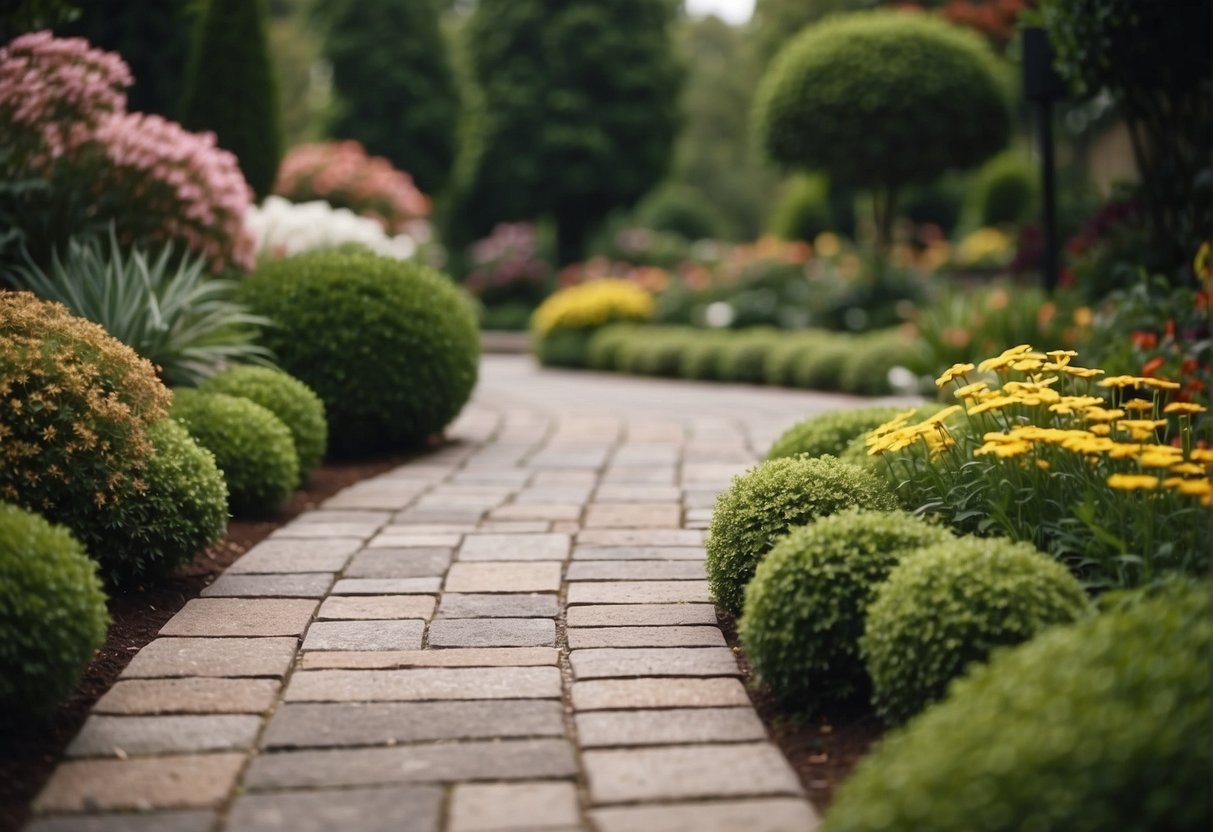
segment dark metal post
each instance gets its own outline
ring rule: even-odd
[[[1036,104],[1037,135],[1042,163],[1042,244],[1042,275],[1045,290],[1050,294],[1056,289],[1058,281],[1058,250],[1056,226],[1056,196],[1055,163],[1052,120],[1053,102],[1064,94],[1064,87],[1053,67],[1053,53],[1044,28],[1032,27],[1024,30],[1023,47],[1024,94]]]

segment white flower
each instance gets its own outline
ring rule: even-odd
[[[361,244],[379,255],[400,259],[410,259],[417,253],[418,241],[408,234],[389,236],[378,221],[357,215],[345,208],[334,208],[326,202],[292,203],[278,196],[268,196],[261,206],[253,206],[245,215],[245,225],[256,240],[258,256],[288,256],[312,250],[332,248],[348,244]],[[414,232],[420,234],[428,233],[428,225],[419,225]]]

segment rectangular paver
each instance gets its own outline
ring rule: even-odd
[[[362,832],[438,832],[443,793],[441,787],[425,785],[404,785],[340,790],[296,791],[286,793],[241,795],[234,801],[225,829],[229,832],[331,832],[336,829]]]
[[[60,765],[34,803],[34,812],[77,812],[85,810],[122,810],[168,808],[205,808],[217,805],[228,797],[246,757],[240,752],[121,760],[89,760],[71,761]]]
[[[321,747],[346,747],[432,741],[520,737],[559,737],[564,735],[563,708],[556,700],[505,700],[487,704],[477,701],[333,704],[288,703],[276,712],[262,739],[262,747],[270,749]]]
[[[356,786],[405,782],[452,782],[493,779],[506,780],[524,780],[573,777],[577,771],[572,746],[565,739],[527,739],[383,748],[286,752],[255,757],[245,777],[245,784],[252,790],[291,788]]]
[[[121,674],[122,678],[190,677],[283,677],[293,661],[297,646],[296,638],[158,638],[140,650]]]
[[[276,700],[281,684],[275,679],[258,679],[189,678],[185,679],[134,679],[119,681],[104,694],[94,707],[93,712],[105,714],[241,714],[259,714],[268,711]]]
[[[680,504],[661,504],[639,503],[618,504],[596,503],[587,507],[584,525],[588,529],[677,529],[680,524],[682,508]]]
[[[212,832],[217,822],[216,812],[208,810],[170,810],[150,811],[144,810],[137,814],[123,813],[119,814],[59,815],[36,818],[23,828],[25,832]]]
[[[640,708],[685,708],[749,706],[750,700],[740,681],[735,678],[640,678],[579,681],[572,685],[571,694],[574,707],[577,711]]]
[[[710,601],[707,581],[617,581],[613,582],[576,582],[569,585],[567,598],[570,605],[583,604],[706,603]]]
[[[570,627],[567,633],[569,647],[574,650],[584,648],[671,647],[725,647],[725,641],[720,628],[713,626],[619,626],[615,627]]]
[[[708,603],[675,603],[671,604],[617,604],[574,606],[568,608],[566,616],[568,627],[623,627],[640,626],[659,627],[685,625],[716,625],[718,620],[715,607]]]
[[[453,550],[446,548],[420,547],[416,548],[387,548],[363,550],[354,556],[344,573],[345,578],[400,578],[441,577],[451,562]]]
[[[570,563],[566,575],[566,581],[638,581],[661,580],[706,580],[706,571],[703,563],[697,560],[650,561],[632,560],[614,561],[602,560],[586,560]]]
[[[695,547],[702,546],[704,541],[704,533],[698,530],[672,529],[647,529],[585,529],[577,534],[577,544],[588,546],[654,546]]]
[[[536,667],[427,668],[391,670],[322,670],[299,672],[292,676],[285,691],[285,701],[401,701],[557,698],[562,693],[559,669],[540,665]]]
[[[445,581],[446,592],[463,593],[506,593],[559,591],[561,584],[562,563],[556,562],[480,562],[474,563],[459,562],[452,564]]]
[[[317,540],[266,540],[257,544],[229,567],[224,574],[315,572],[340,572],[351,557],[362,545],[361,539],[355,538]]]
[[[434,548],[453,549],[458,546],[462,538],[462,534],[452,533],[419,533],[410,531],[408,526],[392,526],[383,530],[367,544],[369,548]]]
[[[799,795],[802,791],[798,778],[782,754],[773,744],[765,743],[702,745],[639,749],[586,751],[582,757],[587,776],[592,804],[602,804],[698,798],[779,795]]]
[[[372,620],[417,619],[427,620],[432,617],[437,602],[432,596],[422,595],[389,595],[387,596],[334,596],[327,598],[321,605],[316,617],[321,620]]]
[[[489,513],[489,519],[497,521],[506,520],[539,520],[546,521],[569,520],[578,520],[582,512],[582,506],[578,504],[517,503],[496,508]]]
[[[435,594],[440,588],[442,579],[438,577],[419,577],[417,578],[347,578],[337,581],[332,591],[334,595],[374,595],[397,594]]]
[[[571,538],[566,534],[547,533],[543,534],[475,534],[466,536],[457,556],[461,561],[517,561],[530,560],[547,561],[552,560],[561,561],[567,558]]]
[[[573,650],[569,655],[575,679],[671,676],[697,676],[701,677],[741,675],[734,654],[726,647],[676,647],[672,648],[598,648]]]
[[[455,786],[451,798],[448,832],[517,832],[521,830],[566,830],[581,825],[576,788],[572,782],[534,782],[514,784],[484,783],[464,783]]]
[[[201,597],[268,597],[291,598],[322,598],[332,586],[334,579],[332,573],[294,573],[290,574],[223,574],[200,592]]]
[[[304,651],[362,651],[413,650],[421,648],[425,623],[419,620],[343,620],[339,621],[317,621],[310,626],[302,646]]]
[[[603,560],[612,561],[635,560],[653,561],[668,560],[705,561],[706,551],[703,546],[630,546],[578,545],[573,548],[572,560]]]
[[[122,716],[94,715],[89,717],[66,751],[68,757],[117,757],[244,750],[252,748],[262,721],[259,716],[241,715],[200,715]]]
[[[437,613],[437,618],[469,618],[492,617],[519,618],[542,617],[556,617],[559,613],[557,598],[555,594],[464,594],[447,592],[442,596]]]
[[[678,803],[659,806],[613,807],[594,809],[589,813],[599,832],[699,832],[815,832],[819,827],[819,819],[807,801],[794,798],[773,798],[755,800]]]
[[[751,706],[725,708],[694,708],[678,709],[582,712],[576,715],[578,741],[583,748],[753,741],[766,739],[765,727]]]
[[[486,619],[442,619],[432,622],[429,629],[428,646],[435,648],[466,647],[508,647],[555,646],[556,634],[555,622],[548,618],[490,618]]]
[[[316,652],[303,654],[301,665],[303,669],[391,669],[417,667],[507,667],[556,666],[559,652],[552,647],[488,647],[484,648],[453,648],[434,650],[368,652]]]
[[[298,599],[274,599],[196,598],[188,602],[160,631],[161,636],[296,636],[302,634],[319,605],[317,601]]]

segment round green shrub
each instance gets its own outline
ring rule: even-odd
[[[1209,655],[1212,645],[1208,585],[1194,582],[1187,587],[1044,633],[1026,644],[1000,652],[950,688],[948,698],[884,740],[841,788],[825,820],[824,832],[930,829],[936,832],[1099,832],[1113,829],[1128,832],[1202,832],[1213,826],[1213,792],[1208,788],[1211,768]]]
[[[235,517],[271,515],[288,499],[299,483],[299,463],[289,429],[269,410],[249,400],[220,393],[208,393],[187,389],[176,391],[171,416],[182,423],[195,441],[213,455],[227,485],[229,509]]]
[[[9,504],[0,504],[0,710],[44,716],[72,692],[97,648],[104,642],[109,621],[104,594],[94,565],[79,542],[65,527],[53,525],[38,515]]]
[[[825,454],[838,456],[845,450],[852,439],[893,419],[903,409],[891,406],[875,406],[852,410],[836,410],[828,411],[798,423],[783,433],[772,445],[766,456],[767,460],[803,454],[818,456]]]
[[[199,388],[206,392],[222,393],[247,399],[268,409],[284,423],[290,431],[300,463],[299,479],[304,482],[311,471],[323,458],[327,442],[327,427],[323,403],[317,395],[303,383],[284,372],[267,367],[239,366],[225,371],[204,382]]]
[[[832,219],[828,178],[818,174],[802,174],[791,178],[773,209],[769,222],[770,232],[779,238],[790,241],[812,241],[820,233],[832,230],[837,226]]]
[[[852,348],[854,336],[835,334],[825,339],[815,348],[801,352],[792,369],[792,379],[796,388],[829,391],[839,389],[839,381],[843,364],[847,359]]]
[[[760,384],[765,381],[764,370],[767,353],[785,337],[780,331],[766,328],[756,328],[737,333],[718,355],[716,366],[716,378],[722,381],[744,383]]]
[[[969,194],[965,212],[970,218],[971,223],[980,226],[991,226],[1006,223],[1021,223],[1031,218],[1036,197],[1037,175],[1030,162],[1019,153],[1008,150],[990,159],[979,170]]]
[[[777,697],[803,711],[852,700],[870,688],[859,650],[866,610],[880,585],[904,553],[950,539],[949,531],[903,512],[875,512],[849,509],[794,529],[778,541],[759,565],[745,592],[744,615],[739,624],[739,633],[751,666]]]
[[[835,16],[799,33],[774,59],[756,94],[753,120],[762,146],[771,158],[786,165],[824,171],[838,184],[892,189],[930,181],[946,171],[976,165],[1005,145],[1010,128],[1008,93],[996,56],[978,35],[929,16],[887,10]]]
[[[885,395],[892,391],[888,372],[895,367],[906,367],[914,363],[913,344],[907,341],[898,330],[871,332],[855,339],[842,364],[838,385],[843,391],[859,395]]]
[[[797,457],[766,461],[734,479],[730,488],[718,496],[710,523],[706,564],[710,588],[718,604],[735,616],[742,611],[744,590],[758,564],[778,539],[792,528],[851,507],[888,511],[897,509],[897,501],[887,485],[871,473],[828,456],[819,458]]]
[[[821,331],[811,330],[806,332],[789,333],[767,351],[764,359],[763,376],[765,383],[775,386],[794,386],[794,369],[802,354],[810,350],[818,348],[826,337]]]
[[[928,183],[917,185],[907,189],[903,197],[898,200],[898,213],[916,224],[934,224],[946,235],[951,235],[960,220],[969,184],[965,175],[950,173],[939,177]]]
[[[1023,643],[1050,626],[1074,621],[1091,611],[1090,603],[1076,579],[1058,562],[1036,551],[1030,544],[1002,539],[964,538],[932,546],[904,560],[894,569],[870,606],[861,647],[873,686],[873,700],[879,714],[890,723],[902,722],[943,697],[949,683],[975,662],[983,663],[995,648]]]
[[[587,345],[586,362],[590,368],[601,370],[616,370],[616,356],[621,347],[638,337],[642,337],[639,333],[640,328],[630,324],[613,324],[595,330]]]
[[[544,366],[555,367],[581,368],[587,366],[589,342],[595,330],[589,329],[556,329],[541,339],[532,340],[537,360]],[[333,442],[337,441],[335,436]]]
[[[640,352],[632,367],[632,372],[653,376],[674,377],[678,375],[681,366],[683,354],[689,344],[698,336],[694,330],[679,328],[662,328],[637,343],[640,348]]]
[[[276,325],[262,332],[265,345],[273,351],[281,368],[311,388],[323,400],[329,427],[329,450],[336,456],[363,455],[418,447],[448,424],[466,403],[477,379],[480,338],[472,308],[447,277],[423,265],[359,252],[315,252],[271,262],[252,275],[242,286],[244,299],[256,312],[272,319]]]
[[[719,378],[718,366],[722,355],[733,336],[731,332],[705,331],[684,349],[679,369],[680,377],[690,380],[713,380]]]
[[[839,461],[865,468],[874,468],[878,458],[868,454],[866,442],[869,433],[865,432],[853,437],[847,444],[845,448],[838,456]]]
[[[635,224],[656,231],[676,234],[690,241],[719,238],[724,222],[707,199],[693,188],[668,183],[653,191],[640,202],[634,214]]]

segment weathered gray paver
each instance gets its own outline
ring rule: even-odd
[[[555,700],[508,700],[495,702],[489,707],[480,701],[324,704],[287,703],[274,715],[262,740],[262,746],[269,749],[377,745],[431,741],[521,737],[561,737],[565,731],[562,706]]]
[[[434,613],[436,602],[432,596],[420,595],[392,595],[388,596],[331,596],[323,602],[317,614],[318,620],[371,620],[416,619],[428,620]]]
[[[570,627],[673,626],[686,625],[716,625],[718,620],[714,605],[708,603],[674,603],[670,604],[616,604],[572,606],[567,609],[567,622]]]
[[[620,626],[616,627],[594,627],[588,628],[570,627],[567,634],[569,647],[574,650],[586,648],[671,647],[725,647],[725,642],[722,632],[715,626],[660,626],[640,627]]]
[[[568,604],[573,605],[580,604],[709,603],[710,597],[707,581],[686,580],[682,581],[646,581],[580,582],[570,583],[568,590]]]
[[[461,562],[452,564],[446,578],[445,587],[447,592],[461,593],[526,592],[554,592],[560,590],[562,564],[555,562],[486,562],[468,563]]]
[[[417,577],[415,578],[347,578],[337,581],[332,591],[336,595],[375,595],[398,594],[435,594],[439,589],[443,579],[439,577]]]
[[[315,652],[303,654],[301,662],[302,669],[392,669],[416,667],[511,667],[556,666],[558,658],[557,649],[549,647],[481,647],[477,648],[451,648],[436,650],[365,652]]]
[[[552,560],[561,561],[567,558],[571,538],[566,534],[483,534],[467,535],[459,551],[458,559],[464,561],[521,561],[526,560],[547,561]]]
[[[250,749],[261,726],[261,717],[245,715],[202,715],[124,716],[93,715],[89,718],[66,751],[68,757],[114,757],[238,750]]]
[[[269,599],[197,598],[188,602],[159,632],[163,636],[206,637],[241,636],[282,636],[301,635],[319,605],[317,601],[300,599]]]
[[[703,561],[706,557],[706,551],[703,546],[634,546],[576,545],[573,550],[572,557],[574,561],[583,560],[607,560],[612,561],[635,560],[684,560]]]
[[[588,506],[584,525],[588,529],[667,529],[676,528],[680,525],[681,509],[680,504],[653,504],[645,503],[617,504],[598,503]]]
[[[677,561],[642,561],[638,560],[626,561],[587,560],[570,563],[566,575],[566,581],[626,581],[649,580],[706,580],[706,572],[703,562],[689,560]]]
[[[318,621],[310,626],[301,648],[306,651],[358,651],[411,650],[420,649],[424,630],[424,622],[417,620],[373,620],[369,621],[343,620],[339,621]]]
[[[727,708],[597,711],[577,713],[576,721],[579,742],[584,748],[722,742],[756,741],[766,738],[765,727],[751,707],[732,707]]]
[[[332,832],[336,830],[356,830],[360,832],[438,832],[443,790],[438,786],[406,785],[384,787],[242,795],[233,804],[226,828],[227,832]]]
[[[518,832],[522,830],[559,830],[580,826],[580,820],[576,789],[572,783],[560,782],[537,782],[513,784],[462,784],[455,786],[451,798],[449,832]]]
[[[561,691],[560,671],[552,667],[533,667],[445,668],[424,668],[393,670],[323,670],[300,672],[292,676],[285,691],[285,701],[395,701],[559,698]]]
[[[668,804],[660,806],[614,807],[596,809],[590,812],[599,832],[634,832],[639,829],[648,832],[759,832],[815,832],[819,827],[819,819],[805,800],[774,797],[773,799]]]
[[[264,573],[321,572],[336,573],[343,569],[350,558],[362,545],[361,539],[352,538],[317,540],[267,540],[257,544],[227,569],[225,574]]]
[[[575,679],[672,676],[681,677],[741,676],[741,672],[731,651],[726,647],[676,647],[672,648],[598,648],[572,650],[570,657]]]
[[[592,803],[603,804],[679,799],[777,795],[799,795],[802,791],[798,778],[778,749],[769,743],[698,745],[637,749],[587,751],[583,756]]]
[[[206,808],[219,805],[231,791],[245,759],[243,753],[220,753],[120,760],[77,760],[61,764],[34,803],[34,812],[67,812],[161,808]]]
[[[556,594],[464,594],[447,592],[441,597],[436,618],[492,618],[497,617],[512,618],[555,617],[560,613]]]
[[[193,677],[283,677],[294,658],[297,642],[295,638],[158,638],[142,648],[122,673],[120,678]]]
[[[136,814],[128,813],[93,815],[81,815],[77,814],[50,816],[35,819],[24,828],[24,832],[211,832],[216,822],[215,812],[202,810],[180,810],[176,811],[142,811]]]
[[[355,555],[343,573],[345,578],[401,578],[442,577],[451,561],[453,550],[448,548],[419,547],[415,548],[375,548],[362,551]]]
[[[497,647],[554,646],[556,639],[555,621],[547,618],[521,619],[443,619],[432,622],[429,629],[428,646],[436,648],[461,647]]]
[[[93,712],[101,714],[149,715],[158,714],[259,714],[271,710],[277,698],[281,683],[271,679],[233,679],[192,677],[187,679],[131,679],[118,681],[94,706]]]
[[[747,706],[751,702],[740,681],[734,678],[640,678],[636,679],[606,679],[573,682],[571,693],[573,706],[577,711],[640,708],[685,708]]]
[[[326,573],[294,573],[290,574],[224,574],[200,592],[201,597],[269,597],[292,598],[324,598],[333,583],[333,575]]]
[[[577,544],[587,546],[654,546],[693,547],[702,546],[704,539],[704,533],[698,530],[645,528],[647,529],[586,529],[577,534]]]

